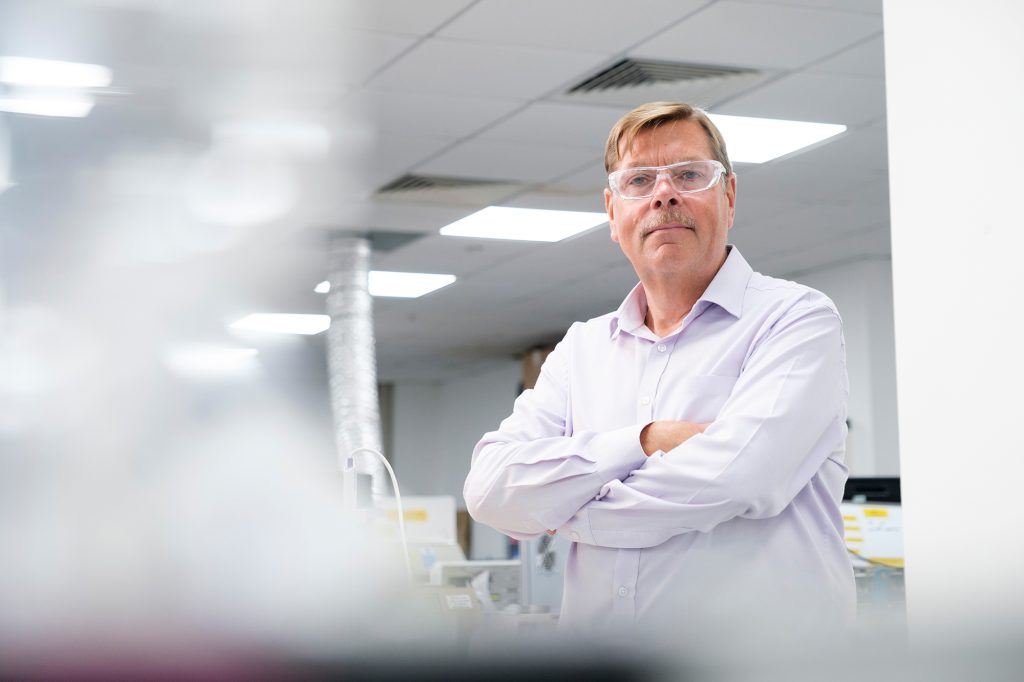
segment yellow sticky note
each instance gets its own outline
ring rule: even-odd
[[[413,509],[411,510],[404,510],[403,518],[407,522],[423,522],[427,521],[428,513],[425,509]],[[388,513],[389,520],[397,522],[398,514],[396,510],[390,510]]]

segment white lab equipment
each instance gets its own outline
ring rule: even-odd
[[[499,611],[511,608],[521,609],[522,581],[523,566],[519,560],[475,560],[473,561],[438,561],[430,568],[430,584],[440,586],[463,587],[473,587],[480,598],[482,608],[486,611]]]

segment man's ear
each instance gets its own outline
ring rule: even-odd
[[[604,195],[606,212],[608,214],[610,230],[610,236],[613,242],[619,242],[618,232],[617,234],[614,212],[613,195],[607,187],[604,191]]]
[[[726,194],[728,202],[729,218],[728,225],[730,230],[733,224],[735,213],[736,200],[737,178],[735,173],[731,173],[728,177],[728,182],[726,188]]]

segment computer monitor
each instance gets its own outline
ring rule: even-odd
[[[900,477],[849,477],[844,490],[843,501],[862,502],[901,503]]]

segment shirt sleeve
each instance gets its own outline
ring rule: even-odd
[[[625,479],[610,481],[560,529],[582,543],[615,548],[654,547],[675,535],[693,531],[707,531],[732,518],[767,518],[781,513],[844,440],[848,389],[841,321],[835,311],[827,307],[805,308],[788,311],[753,348],[730,395],[714,422],[703,433],[693,437],[668,453],[655,453]]]
[[[644,463],[646,457],[640,445],[639,435],[645,423],[607,431],[576,431],[567,436],[570,405],[568,386],[568,374],[574,325],[545,361],[535,388],[526,391],[516,400],[513,412],[496,430],[485,434],[474,449],[471,466],[464,488],[464,497],[472,517],[511,536],[525,539],[561,526],[610,482],[622,480]]]

